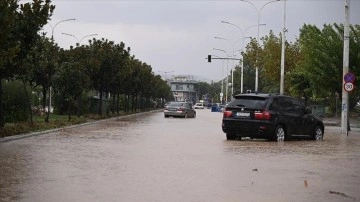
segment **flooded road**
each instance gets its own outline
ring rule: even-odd
[[[326,130],[324,141],[292,141],[280,143],[257,140],[227,141],[221,130],[221,122],[222,114],[198,109],[196,119],[164,118],[162,112],[156,112],[84,126],[7,142],[0,143],[0,201],[53,202],[75,201],[79,202],[98,201],[137,201],[182,202],[187,201],[204,202],[263,201],[285,202],[290,201],[324,201],[328,202],[349,201],[360,201],[360,134],[347,136],[339,135],[335,130]]]

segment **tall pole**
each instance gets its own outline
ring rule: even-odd
[[[244,70],[243,61],[243,56],[242,52],[244,51],[245,43],[245,37],[246,39],[245,35],[249,28],[251,28],[257,26],[262,25],[266,25],[264,24],[260,24],[258,25],[258,24],[247,27],[243,32],[243,29],[241,27],[235,24],[231,23],[227,21],[220,21],[223,23],[231,25],[239,29],[241,33],[242,45],[240,57],[241,74],[241,93],[243,93],[243,68]]]
[[[224,73],[224,60],[222,60],[222,80],[221,93],[221,97],[220,95],[221,99],[221,104],[223,104],[223,97],[224,93],[223,95],[224,89],[224,77],[223,79]]]
[[[232,48],[232,53],[234,56],[234,46],[228,39],[220,37],[213,37],[216,39],[224,40],[228,42]],[[233,96],[233,85],[234,87],[233,82],[233,73],[234,71],[232,66],[231,71],[232,86],[231,84],[232,88],[232,91],[231,92]],[[228,62],[227,60],[227,64],[228,66]],[[234,67],[234,62],[233,65]],[[229,55],[228,56],[229,58]]]
[[[257,23],[258,27],[257,32],[257,44],[258,42],[260,46],[259,38],[259,34],[260,18],[260,14],[262,9],[267,5],[274,2],[280,1],[281,0],[276,0],[270,1],[266,3],[258,9],[252,2],[245,0],[239,0],[245,2],[246,2],[253,6],[257,13]],[[258,90],[258,49],[257,52],[256,61],[255,82],[255,92],[259,91]]]
[[[50,25],[52,29],[51,36],[51,40],[54,41],[54,31],[57,25],[63,22],[70,21],[76,20],[74,19],[76,18],[70,18],[72,19],[68,19],[62,20],[58,22],[53,26],[49,23],[49,25]],[[48,122],[48,120],[51,109],[51,101],[52,103],[51,96],[51,86],[50,84],[49,91],[49,100],[48,115],[46,119],[47,119]]]
[[[160,73],[164,73],[164,79],[168,84],[167,78],[167,74],[175,72],[173,71],[159,71]]]
[[[221,75],[221,89],[220,98],[220,102],[221,104],[223,100],[222,97],[223,99],[223,94],[224,90],[223,92],[224,81],[223,77],[224,71],[224,59],[221,59],[222,64]],[[219,58],[221,57],[216,55],[215,55],[211,55]]]
[[[288,0],[284,0],[284,13],[283,24],[282,37],[282,41],[281,58],[281,67],[280,84],[280,94],[284,94],[284,81],[285,63],[285,46],[286,38],[285,34],[286,30],[286,1]]]
[[[228,80],[228,59],[227,61],[227,66],[226,73],[227,71],[226,76],[226,85],[225,90],[226,88],[226,93],[225,102],[227,102],[228,94],[228,83],[229,85]],[[221,49],[213,48],[215,50],[221,51],[225,53],[228,58],[229,56],[229,55],[226,51]]]
[[[350,0],[345,0],[345,20],[344,35],[344,39],[343,60],[343,78],[348,73],[349,65],[349,26],[350,6]],[[342,103],[341,124],[341,134],[348,134],[348,112],[349,100],[348,93],[343,86],[342,93]],[[345,84],[344,78],[343,80],[343,84]]]

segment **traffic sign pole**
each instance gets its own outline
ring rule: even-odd
[[[346,75],[348,75],[349,65],[349,37],[350,25],[349,27],[350,16],[349,11],[350,13],[350,0],[345,0],[345,17],[344,34],[343,41],[344,39],[343,54],[343,72],[344,80]],[[342,94],[342,103],[341,124],[341,134],[348,134],[348,108],[349,100],[348,93],[343,87]],[[343,81],[344,85],[347,81]]]

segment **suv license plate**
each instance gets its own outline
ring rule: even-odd
[[[250,113],[238,112],[237,111],[236,116],[241,117],[250,117]]]

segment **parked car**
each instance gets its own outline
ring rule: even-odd
[[[222,129],[228,140],[232,140],[243,137],[257,138],[261,138],[278,141],[288,140],[291,138],[310,138],[315,140],[319,140],[323,139],[324,133],[324,125],[321,119],[311,114],[311,109],[304,106],[299,100],[289,96],[274,94],[241,94],[234,96],[235,99],[228,103],[223,113],[222,125]]]
[[[197,103],[194,105],[194,109],[204,109],[204,107],[203,103]]]
[[[167,118],[171,116],[174,117],[181,117],[186,118],[190,117],[195,118],[196,116],[196,112],[194,108],[193,110],[192,104],[188,102],[169,102],[164,109],[164,117]]]

